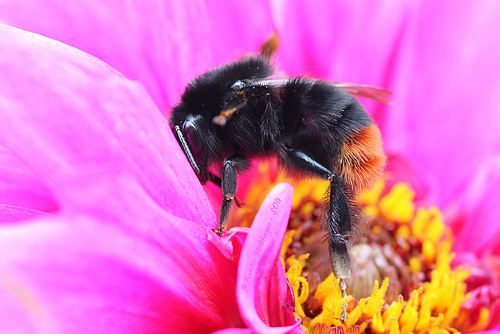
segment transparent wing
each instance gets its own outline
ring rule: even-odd
[[[370,98],[377,101],[385,103],[391,103],[391,98],[392,92],[382,88],[366,85],[353,84],[349,83],[335,82],[330,82],[334,85],[344,90],[353,95],[363,97]]]
[[[391,98],[392,92],[382,88],[366,85],[355,84],[349,83],[326,81],[330,84],[343,90],[353,95],[369,98],[380,102],[387,103],[391,103]],[[256,85],[270,85],[279,87],[283,87],[289,82],[296,79],[289,79],[271,78],[269,79],[260,79],[248,82],[247,84]]]

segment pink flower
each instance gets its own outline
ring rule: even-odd
[[[142,86],[129,80],[108,65],[85,53],[39,35],[2,25],[0,31],[0,125],[0,134],[3,202],[0,207],[0,286],[0,332],[33,333],[188,332],[207,333],[225,328],[248,327],[247,331],[283,333],[300,330],[291,310],[294,302],[279,256],[291,204],[291,187],[283,183],[271,193],[251,231],[236,231],[233,236],[222,239],[211,231],[218,219],[158,108]]]
[[[389,165],[390,171],[413,183],[420,200],[424,200],[423,195],[432,196],[431,201],[447,209],[448,219],[456,235],[455,249],[458,253],[457,261],[488,268],[481,276],[490,276],[489,287],[495,289],[500,273],[499,259],[500,251],[500,231],[498,203],[500,199],[500,133],[497,128],[500,121],[497,98],[500,94],[500,46],[496,43],[499,24],[496,14],[500,9],[500,4],[491,0],[459,4],[453,1],[443,1],[437,3],[388,1],[360,5],[356,3],[338,1],[317,3],[313,6],[297,1],[287,2],[273,1],[273,11],[278,31],[283,38],[279,58],[282,68],[289,73],[307,73],[326,79],[380,86],[393,91],[393,105],[380,105],[367,100],[366,104],[381,128],[387,151],[394,157]],[[492,325],[498,324],[500,315],[492,309]]]
[[[451,210],[461,253],[475,252],[481,261],[494,259],[500,252],[494,206],[498,193],[496,173],[490,162],[495,161],[499,147],[495,98],[498,94],[497,68],[500,50],[495,42],[497,3],[485,1],[463,4],[447,1],[432,5],[418,2],[404,3],[389,0],[371,5],[335,2],[312,5],[295,2],[265,1],[231,4],[214,1],[181,4],[158,1],[119,1],[67,3],[62,1],[7,0],[0,3],[0,17],[3,22],[56,39],[99,58],[122,73],[130,82],[111,69],[107,70],[112,82],[95,83],[104,65],[77,52],[83,63],[101,68],[88,77],[60,85],[60,77],[32,75],[28,83],[14,85],[7,81],[29,70],[17,62],[18,70],[2,71],[2,94],[12,91],[13,99],[1,99],[2,110],[10,110],[14,116],[2,124],[0,160],[0,196],[3,221],[22,221],[5,225],[5,247],[10,250],[8,260],[25,259],[25,267],[35,266],[36,262],[26,260],[33,253],[47,260],[47,254],[68,252],[73,255],[38,264],[38,268],[54,268],[56,274],[85,250],[97,261],[90,278],[115,277],[113,273],[97,275],[95,269],[108,268],[116,257],[132,264],[141,262],[150,278],[161,276],[154,269],[164,265],[165,245],[180,258],[191,251],[182,238],[174,238],[159,221],[168,220],[190,242],[200,245],[200,256],[223,273],[228,271],[210,251],[212,243],[229,250],[245,237],[240,233],[225,245],[203,238],[216,223],[216,216],[186,164],[182,165],[182,152],[164,144],[175,143],[159,114],[168,112],[187,82],[199,73],[253,50],[277,27],[282,43],[277,62],[290,74],[310,74],[329,79],[382,86],[395,92],[393,106],[365,103],[382,128],[388,150],[424,173],[427,179],[419,183],[427,193],[432,193],[442,206],[460,203]],[[63,292],[73,293],[72,287],[88,280],[87,266],[81,265],[69,277],[83,277]],[[126,281],[124,287],[153,288],[136,284],[136,273],[123,269],[118,270]],[[116,284],[103,280],[114,294],[135,302],[135,293],[121,294]],[[142,299],[154,308],[147,315],[160,313],[162,298]],[[67,316],[80,303],[60,305]],[[70,106],[88,112],[77,117],[65,109]],[[66,98],[66,87],[85,92]],[[54,129],[45,119],[47,115],[60,121]],[[151,251],[151,260],[145,264],[138,257]],[[123,92],[101,97],[103,85],[110,91]],[[216,282],[206,288],[218,290],[224,283]],[[41,51],[38,61],[54,57]],[[243,307],[232,299],[226,308]],[[38,217],[37,223],[24,223],[27,217]],[[116,306],[104,303],[102,309],[114,311]],[[58,94],[42,93],[40,87],[54,90]],[[128,308],[129,314],[139,315],[139,308]],[[12,286],[12,281],[5,277],[1,286]],[[34,307],[35,318],[45,319],[45,313],[37,313]],[[242,312],[238,325],[248,320]],[[18,59],[12,53],[0,59]],[[202,222],[203,228],[193,226],[192,221]],[[212,273],[197,269],[195,275]],[[85,123],[86,132],[76,131]],[[44,253],[35,246],[46,245]],[[487,174],[484,180],[493,182],[475,182]],[[136,245],[137,230],[142,238]],[[21,250],[17,256],[12,245]],[[168,219],[159,218],[169,211]],[[107,236],[110,244],[101,244]],[[234,269],[236,256],[230,262]]]

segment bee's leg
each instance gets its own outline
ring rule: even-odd
[[[346,285],[344,279],[349,278],[350,268],[350,259],[347,247],[348,237],[351,233],[351,219],[349,205],[349,197],[340,180],[333,172],[313,159],[303,151],[296,149],[288,149],[286,154],[285,161],[293,166],[315,174],[326,180],[330,180],[330,196],[328,218],[328,227],[329,245],[333,271],[336,277],[340,279],[339,286],[342,292],[342,297],[346,297]],[[345,321],[347,304],[344,303],[340,320]]]
[[[330,178],[330,207],[328,217],[328,230],[330,254],[334,273],[336,277],[340,279],[339,283],[343,299],[346,295],[346,285],[344,280],[350,276],[350,257],[347,246],[348,239],[352,232],[351,219],[351,210],[349,204],[350,201],[349,196],[337,175],[332,174]],[[344,303],[342,313],[340,318],[341,322],[345,320],[347,304]]]
[[[286,152],[285,161],[289,164],[314,174],[326,180],[330,179],[330,178],[333,173],[329,169],[318,162],[301,150],[288,148]]]
[[[218,176],[210,172],[208,172],[210,182],[211,182],[216,185],[220,188],[222,188],[222,179]],[[235,203],[238,207],[242,207],[244,204],[245,203],[241,203],[235,195],[234,199]]]
[[[214,230],[216,233],[221,234],[225,229],[228,217],[232,202],[235,197],[237,185],[237,177],[239,172],[246,169],[250,166],[250,162],[247,159],[240,155],[235,155],[225,158],[223,168],[221,174],[221,187],[224,199],[223,200],[221,207],[219,224],[219,228]]]

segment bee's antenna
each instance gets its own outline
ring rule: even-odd
[[[237,107],[234,107],[228,110],[224,110],[219,113],[219,115],[215,116],[212,120],[213,123],[223,127],[226,123],[238,109]]]
[[[221,112],[216,116],[212,119],[212,123],[216,124],[223,127],[231,117],[247,103],[249,97],[247,96],[245,92],[240,90],[234,95],[233,99],[229,101]]]

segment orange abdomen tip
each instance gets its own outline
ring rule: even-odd
[[[340,156],[336,165],[337,171],[344,180],[350,184],[355,192],[370,187],[373,183],[379,179],[383,172],[386,162],[386,156],[383,149],[382,141],[380,131],[376,125],[373,124],[369,126],[354,132],[345,139],[342,146]]]

